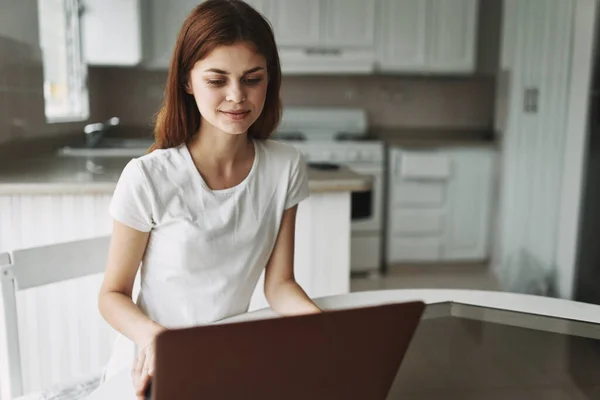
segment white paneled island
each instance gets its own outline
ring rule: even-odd
[[[129,158],[110,157],[92,160],[81,157],[59,157],[49,154],[36,157],[16,158],[9,161],[4,157],[0,161],[0,252],[107,235],[111,234],[112,222],[108,208],[117,181]],[[351,192],[371,190],[371,178],[343,168],[335,171],[324,171],[309,168],[310,197],[299,204],[296,227],[295,270],[296,279],[311,298],[348,293],[350,288],[350,254]],[[35,346],[23,347],[22,354],[27,390],[32,391],[72,378],[73,369],[68,360],[52,367],[52,374],[36,367],[37,360],[61,346],[77,346],[77,339],[65,341],[50,323],[76,321],[77,304],[95,302],[102,276],[98,275],[79,280],[75,283],[69,282],[22,293],[19,322],[23,343],[28,343],[27,338],[34,338]],[[85,361],[77,365],[77,376],[85,376],[99,372],[108,360],[115,334],[97,314],[80,323],[89,328],[87,342],[93,343],[91,349],[78,349]],[[268,306],[264,297],[261,277],[250,303],[250,311]],[[49,333],[42,337],[37,333],[42,331]]]

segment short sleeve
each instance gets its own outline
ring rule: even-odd
[[[307,167],[305,159],[299,151],[298,151],[291,168],[290,179],[288,186],[288,190],[285,205],[286,210],[296,205],[309,196],[308,176]]]
[[[130,227],[143,232],[149,232],[153,226],[152,206],[153,202],[149,185],[145,175],[137,159],[132,159],[126,166],[121,174],[112,197],[109,209],[110,215],[116,220]]]

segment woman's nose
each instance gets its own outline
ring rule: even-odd
[[[239,103],[243,102],[246,98],[245,92],[241,86],[242,85],[236,84],[232,84],[228,91],[227,97],[227,101],[230,101],[235,103]]]

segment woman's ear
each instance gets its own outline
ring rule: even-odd
[[[189,80],[185,83],[184,88],[184,89],[188,94],[193,95],[193,91],[191,87],[190,81]]]

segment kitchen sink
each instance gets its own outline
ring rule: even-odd
[[[147,153],[149,148],[154,142],[152,139],[134,139],[112,138],[104,138],[95,147],[77,146],[69,146],[58,149],[57,155],[65,157],[138,157]]]

